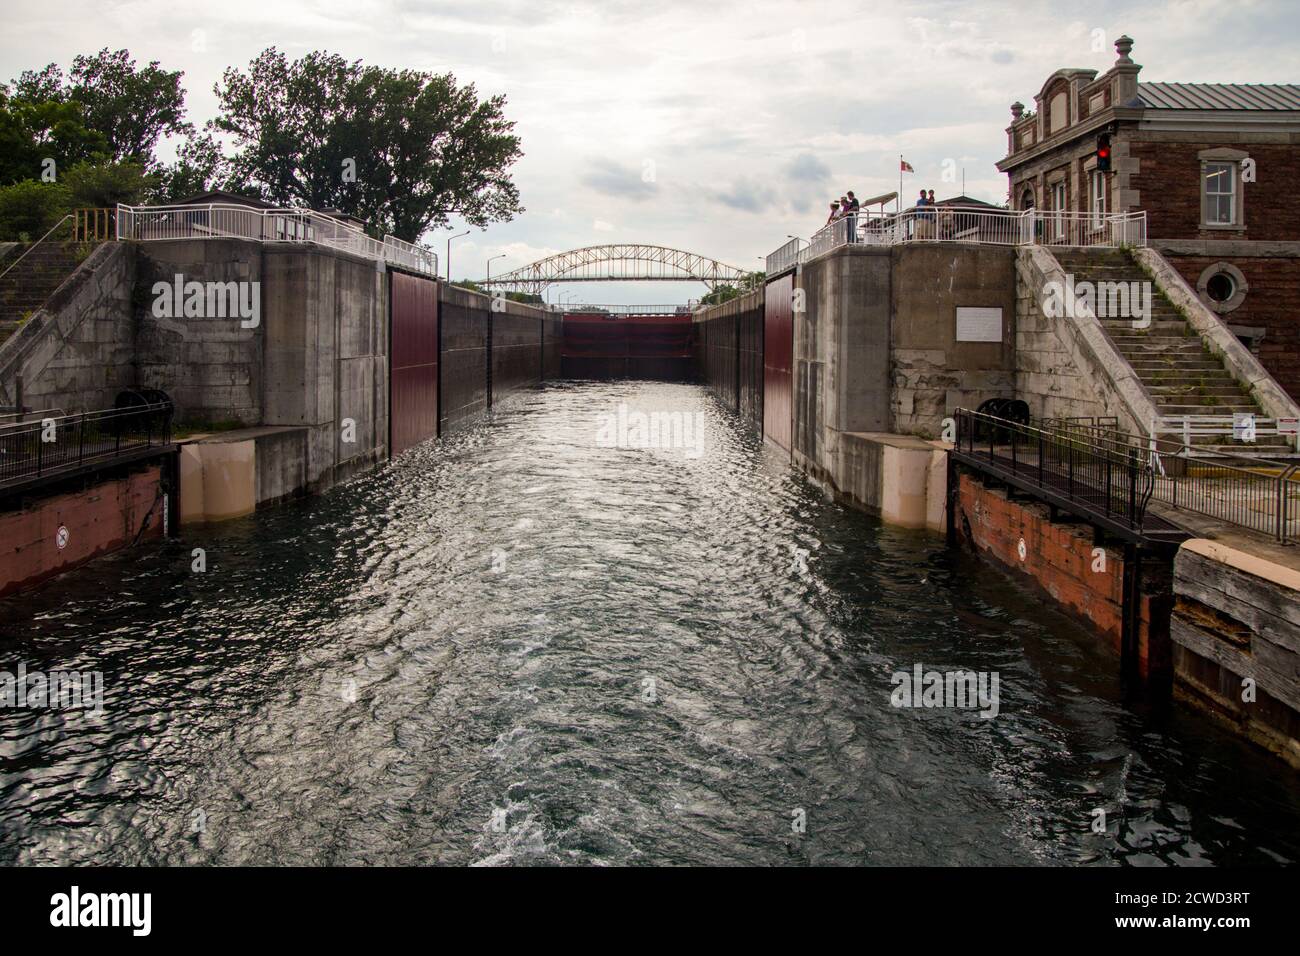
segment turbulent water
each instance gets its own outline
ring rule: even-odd
[[[0,863],[525,864],[1244,864],[1300,860],[1300,805],[1290,772],[1191,713],[1138,711],[1120,702],[1117,659],[1098,640],[996,571],[924,534],[900,531],[831,503],[694,385],[557,384],[516,397],[471,431],[424,446],[329,494],[110,558],[0,604],[0,670],[102,672],[104,712],[0,708]],[[892,675],[916,666],[998,675],[999,710],[892,707]],[[680,413],[671,448],[642,448],[635,413],[618,425],[618,406]],[[194,572],[194,548],[204,548],[206,572]]]

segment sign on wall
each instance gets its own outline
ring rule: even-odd
[[[1003,341],[1002,308],[974,307],[956,307],[956,342],[990,342],[999,343]]]

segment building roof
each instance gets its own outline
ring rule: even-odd
[[[1152,109],[1262,110],[1300,110],[1300,84],[1252,84],[1149,82],[1138,83],[1137,103],[1131,104]]]
[[[243,205],[255,208],[267,209],[274,208],[274,205],[259,198],[234,193],[221,190],[213,190],[179,200],[176,205],[226,204]]]
[[[994,204],[964,195],[960,195],[949,198],[935,201],[935,206],[977,206],[993,208],[999,208]]]

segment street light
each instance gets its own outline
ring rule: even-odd
[[[487,279],[490,283],[491,274],[490,273],[490,264],[494,259],[504,257],[507,255],[503,253],[489,258],[486,261],[486,267]]]
[[[446,258],[447,270],[447,280],[449,284],[452,280],[452,273],[450,267],[450,251],[452,239],[460,238],[469,234],[471,230],[466,230],[465,232],[460,234],[449,237],[447,241],[447,254]]]

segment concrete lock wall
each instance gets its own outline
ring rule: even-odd
[[[447,434],[467,426],[487,411],[489,402],[487,365],[490,319],[490,298],[469,291],[439,283],[440,346],[440,434]]]
[[[520,389],[534,385],[545,379],[547,362],[558,371],[560,344],[560,321],[539,308],[505,299],[503,311],[494,312],[492,297],[439,283],[439,318],[441,341],[439,364],[441,378],[440,395],[441,433],[450,433],[469,425],[489,409],[494,402]],[[553,346],[549,357],[543,340],[549,325]]]
[[[492,400],[494,405],[515,391],[539,384],[544,379],[543,331],[544,314],[540,309],[507,300],[505,304],[505,311],[492,313]]]
[[[547,313],[542,316],[543,342],[543,379],[548,380],[554,380],[562,377],[562,361],[563,339],[562,317]]]
[[[894,431],[934,438],[942,434],[942,422],[959,408],[974,409],[987,398],[1015,397],[1016,297],[1015,253],[1013,248],[946,243],[916,243],[892,249],[891,405]],[[997,337],[995,341],[969,341],[976,336]],[[984,310],[978,317],[964,310]]]
[[[21,376],[24,405],[37,411],[58,410],[70,413],[111,407],[121,391],[136,384],[133,302],[137,249],[129,243],[108,243],[97,247],[37,312],[0,346],[0,404],[16,406],[19,380]]]
[[[307,481],[311,487],[323,488],[361,471],[388,456],[388,288],[386,276],[372,261],[313,246],[275,243],[265,245],[264,310],[266,390],[262,424],[308,427]]]
[[[726,406],[736,412],[757,431],[762,429],[764,290],[759,289],[722,304],[705,308],[695,314],[694,346],[697,378]]]
[[[269,297],[263,281],[263,250],[260,243],[243,240],[186,240],[143,243],[138,246],[134,299],[136,331],[134,353],[137,387],[163,389],[176,405],[175,421],[196,426],[260,424],[263,416],[263,355]],[[181,314],[155,314],[175,311],[176,303],[169,301],[155,310],[157,282],[173,288],[178,274],[183,282],[257,282],[261,288],[261,315],[257,327],[244,328],[236,315],[225,318],[191,317]]]

